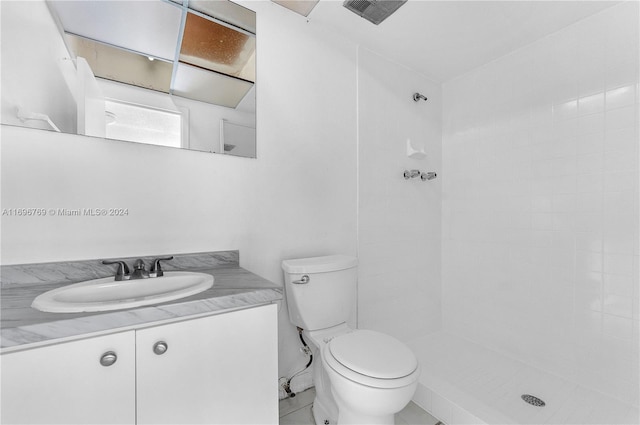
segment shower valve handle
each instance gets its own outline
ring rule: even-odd
[[[404,178],[407,180],[411,178],[415,178],[420,176],[421,174],[420,170],[414,169],[412,170],[405,170],[403,174]]]
[[[436,178],[437,177],[437,173],[435,172],[429,172],[425,173],[422,173],[421,176],[420,175],[422,181],[431,180]]]

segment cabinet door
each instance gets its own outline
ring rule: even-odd
[[[180,322],[137,331],[137,424],[278,424],[277,327],[277,306],[273,304],[244,310]],[[161,354],[154,353],[154,344],[166,343],[166,351]],[[155,350],[161,352],[161,346]]]
[[[122,333],[64,343],[1,355],[1,423],[7,424],[135,424],[135,333],[131,331]],[[101,359],[108,352],[116,353],[115,362],[109,366],[101,365]],[[106,364],[114,358],[108,355],[102,362]]]

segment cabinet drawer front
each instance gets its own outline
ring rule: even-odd
[[[122,333],[64,343],[1,355],[2,375],[1,418],[3,424],[135,424],[135,333],[131,331]]]
[[[274,304],[141,330],[136,332],[137,366],[137,424],[278,424],[277,327],[277,307]]]

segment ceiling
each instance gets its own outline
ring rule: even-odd
[[[75,55],[85,59],[96,77],[128,84],[231,108],[237,108],[254,86],[255,78],[255,12],[227,1],[191,0],[188,7],[177,2],[157,0],[85,1],[47,0],[55,20],[60,22],[64,30],[65,41]]]
[[[307,18],[311,21],[332,28],[359,44],[407,66],[438,82],[445,82],[504,55],[619,2],[613,1],[449,1],[410,0],[378,26],[374,25],[344,8],[341,1],[321,0]]]

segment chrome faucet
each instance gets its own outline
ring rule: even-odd
[[[161,266],[161,261],[173,260],[174,256],[169,256],[167,257],[160,257],[153,260],[149,271],[147,271],[145,263],[142,259],[137,259],[134,264],[132,273],[131,274],[128,265],[122,260],[103,260],[102,263],[106,265],[117,264],[118,266],[115,277],[115,281],[143,279],[163,276],[164,272]]]
[[[138,279],[143,279],[148,278],[150,277],[149,273],[146,269],[146,265],[142,259],[137,259],[134,264],[134,270],[130,277],[131,280]]]

